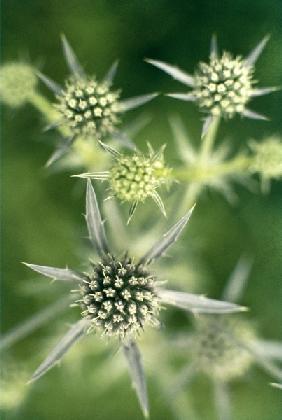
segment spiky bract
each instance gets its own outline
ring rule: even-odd
[[[120,156],[114,165],[111,170],[110,177],[111,188],[114,193],[120,200],[130,202],[144,202],[146,198],[152,196],[157,188],[165,181],[165,175],[169,169],[165,166],[162,158],[158,159],[154,157],[148,157],[137,154],[132,156]]]
[[[252,143],[251,147],[254,153],[253,161],[250,168],[252,171],[260,173],[264,178],[269,179],[274,178],[278,178],[282,176],[282,142],[279,137],[273,136],[260,143]]]
[[[93,264],[93,269],[84,282],[80,291],[82,296],[77,302],[81,305],[82,311],[82,316],[91,320],[93,327],[98,329],[105,335],[111,336],[115,335],[122,339],[129,336],[140,333],[145,324],[150,323],[154,325],[158,324],[157,318],[159,310],[158,298],[154,286],[154,277],[149,273],[144,265],[137,265],[133,263],[132,259],[126,256],[119,260],[111,255],[107,255],[97,264]]]
[[[225,318],[218,316],[205,316],[198,319],[196,323],[196,335],[193,341],[194,342],[193,349],[194,355],[198,369],[204,373],[216,379],[227,381],[244,374],[248,369],[252,362],[252,356],[241,344],[240,339],[253,336],[253,333],[249,326],[242,322],[236,323],[228,322]]]
[[[245,63],[245,61],[239,56],[233,58],[231,54],[224,52],[221,58],[211,58],[209,63],[200,63],[199,67],[194,76],[194,85],[193,94],[201,110],[209,114],[216,116],[222,116],[228,118],[232,118],[234,114],[243,112],[246,104],[250,98],[252,93],[252,80],[253,68]]]
[[[118,122],[118,116],[119,107],[118,103],[119,91],[111,91],[107,83],[99,83],[93,78],[82,78],[78,79],[72,76],[66,83],[65,89],[57,96],[59,103],[56,107],[60,112],[74,134],[91,135],[98,139],[102,139],[113,132]]]
[[[8,105],[12,107],[18,107],[24,104],[31,96],[33,94],[37,84],[37,79],[34,68],[28,64],[20,63],[9,63],[0,68],[0,99]]]

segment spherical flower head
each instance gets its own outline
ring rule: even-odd
[[[152,196],[156,189],[165,181],[167,172],[170,170],[166,167],[162,158],[157,159],[137,154],[133,156],[120,156],[111,170],[110,177],[111,188],[114,193],[120,200],[130,202],[144,202],[146,198]]]
[[[57,108],[74,134],[91,135],[98,139],[102,139],[114,131],[118,122],[119,103],[118,105],[119,92],[115,91],[111,91],[107,83],[98,83],[94,78],[90,79],[84,78],[79,79],[72,77],[66,83],[65,89],[57,96],[58,101]]]
[[[213,116],[222,116],[226,118],[231,118],[237,113],[243,113],[246,104],[251,97],[253,80],[252,81],[253,68],[247,64],[240,56],[233,58],[231,54],[224,52],[221,58],[211,58],[209,63],[200,63],[194,77],[194,85],[193,94],[201,110]]]
[[[280,138],[275,136],[269,138],[261,143],[252,143],[251,147],[254,153],[253,160],[251,167],[251,171],[258,172],[266,179],[277,178],[282,177],[282,142]]]
[[[196,336],[194,342],[194,346],[193,350],[197,365],[199,370],[208,375],[220,380],[227,381],[243,375],[248,369],[252,362],[252,357],[249,352],[237,342],[243,338],[249,338],[253,336],[253,332],[250,327],[241,321],[236,323],[229,322],[225,319],[219,316],[201,317],[196,324]]]
[[[93,328],[100,330],[104,335],[113,336],[117,336],[122,340],[130,336],[139,334],[146,324],[158,325],[158,317],[159,307],[158,298],[154,286],[154,280],[144,265],[135,265],[132,260],[126,256],[119,260],[111,255],[107,255],[102,261],[97,264],[93,265],[93,270],[88,276],[81,288],[81,298],[78,302],[80,303],[82,310],[82,316],[92,321]]]
[[[10,63],[6,64],[0,68],[0,100],[1,100],[8,105],[15,108],[20,106],[24,104],[33,94],[37,84],[37,79],[34,68],[28,64],[18,63]]]

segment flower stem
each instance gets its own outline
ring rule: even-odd
[[[238,156],[233,159],[223,163],[212,166],[210,165],[194,165],[190,167],[174,169],[171,175],[176,180],[180,181],[199,182],[203,184],[207,183],[211,179],[215,177],[231,175],[237,173],[241,173],[242,171],[246,171],[249,167],[251,162],[251,158],[246,156]]]
[[[209,128],[207,133],[204,137],[202,141],[201,149],[200,154],[201,158],[201,162],[206,162],[213,148],[220,121],[220,117],[215,117],[212,122]]]
[[[30,96],[29,101],[44,117],[46,119],[47,123],[51,124],[54,123],[59,120],[59,116],[58,114],[50,102],[45,98],[37,92],[35,92]],[[57,127],[57,130],[64,136],[68,136],[69,132],[66,126],[62,125]]]

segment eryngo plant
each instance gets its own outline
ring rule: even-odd
[[[76,176],[83,178],[91,178],[109,182],[110,188],[110,194],[109,199],[112,196],[116,197],[123,202],[128,202],[130,205],[128,222],[130,221],[139,203],[143,203],[148,198],[152,198],[164,216],[166,216],[165,208],[162,200],[157,190],[161,185],[169,182],[170,169],[165,165],[164,158],[164,150],[165,146],[161,147],[159,151],[155,152],[150,144],[148,144],[149,153],[146,156],[137,150],[130,155],[123,154],[105,144],[101,143],[102,147],[106,149],[114,158],[114,162],[109,171],[99,172],[85,173]]]
[[[229,398],[228,385],[232,380],[244,377],[252,365],[256,363],[275,379],[282,380],[282,369],[276,362],[282,360],[282,343],[259,339],[251,323],[244,319],[232,319],[218,315],[203,315],[195,319],[194,332],[180,335],[175,339],[175,346],[190,355],[191,361],[183,370],[176,381],[174,389],[178,392],[184,388],[186,384],[191,382],[199,372],[208,376],[214,386],[215,402],[219,412],[219,418],[231,418],[231,411],[229,405]],[[241,298],[251,270],[251,261],[247,257],[242,257],[237,264],[225,287],[222,298],[236,303]],[[226,403],[222,405],[223,399]]]
[[[67,268],[65,269],[27,264],[32,269],[37,272],[53,279],[76,283],[79,287],[73,292],[79,294],[75,304],[81,306],[81,319],[71,327],[68,332],[47,357],[32,376],[31,381],[35,381],[43,375],[58,362],[74,343],[80,339],[84,334],[93,330],[98,331],[107,336],[116,336],[119,340],[128,363],[129,369],[144,415],[148,415],[148,401],[145,380],[140,355],[135,339],[144,329],[149,324],[157,325],[159,321],[159,313],[162,304],[173,305],[197,313],[227,313],[241,311],[243,308],[235,304],[209,299],[200,296],[165,289],[150,270],[150,264],[165,253],[168,248],[176,241],[187,223],[191,215],[192,209],[169,229],[165,236],[154,245],[137,263],[126,253],[121,257],[115,256],[110,250],[107,240],[94,189],[89,179],[87,183],[86,206],[86,220],[90,240],[97,250],[101,260],[96,263],[91,263],[91,270],[86,273],[78,272]]]
[[[146,61],[162,70],[180,82],[191,88],[190,93],[174,93],[167,95],[178,99],[197,103],[199,108],[206,116],[202,134],[205,135],[208,128],[214,118],[219,117],[230,119],[236,114],[255,119],[266,119],[266,117],[251,110],[247,107],[248,102],[254,97],[264,95],[276,90],[276,87],[255,88],[255,81],[253,76],[255,63],[262,52],[269,38],[267,35],[245,58],[239,56],[233,57],[230,53],[225,52],[220,56],[218,52],[216,37],[212,37],[209,61],[198,65],[193,76],[167,63],[160,61],[148,59]]]
[[[86,75],[74,52],[64,36],[62,38],[63,50],[66,61],[72,75],[65,82],[64,88],[42,73],[38,73],[38,75],[48,88],[55,94],[57,102],[54,106],[58,113],[57,119],[48,128],[63,126],[67,127],[68,136],[65,140],[65,147],[59,149],[50,160],[51,163],[62,155],[79,136],[86,137],[90,137],[96,140],[104,140],[114,136],[118,138],[123,136],[118,128],[121,115],[130,110],[138,107],[153,99],[156,95],[155,93],[144,95],[122,100],[120,98],[120,90],[112,90],[112,84],[117,68],[118,63],[114,62],[110,69],[105,75],[102,81],[98,82],[95,76],[90,77]]]

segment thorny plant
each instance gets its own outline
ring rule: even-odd
[[[167,63],[150,59],[145,60],[191,88],[191,92],[167,94],[177,99],[195,103],[205,116],[200,146],[195,148],[178,116],[170,117],[170,124],[180,162],[174,166],[165,162],[163,145],[157,152],[148,142],[148,153],[141,153],[130,139],[147,123],[146,117],[127,128],[121,124],[122,114],[155,98],[155,93],[121,100],[121,91],[111,87],[118,66],[116,61],[101,80],[85,73],[69,43],[63,35],[62,40],[64,55],[71,74],[61,86],[29,64],[19,63],[7,63],[0,70],[0,99],[10,107],[17,108],[29,102],[42,113],[47,123],[45,130],[56,130],[60,136],[56,149],[47,162],[47,166],[65,161],[72,170],[79,167],[86,171],[76,177],[87,178],[86,217],[89,238],[99,254],[100,261],[91,262],[87,272],[27,264],[33,270],[50,278],[77,285],[76,289],[2,337],[0,349],[6,348],[37,329],[70,305],[81,307],[81,319],[75,323],[34,373],[30,382],[35,381],[56,364],[76,341],[92,330],[117,341],[123,350],[134,386],[144,415],[148,415],[149,409],[145,378],[141,358],[135,339],[150,325],[158,326],[160,313],[164,304],[172,305],[197,314],[207,313],[195,319],[195,332],[181,341],[188,341],[193,363],[180,374],[180,382],[174,386],[174,396],[182,381],[199,370],[209,375],[215,385],[216,402],[222,419],[230,418],[226,383],[234,377],[241,376],[255,360],[281,382],[281,371],[272,362],[273,358],[281,359],[281,345],[257,341],[254,332],[244,320],[237,324],[222,315],[243,309],[234,303],[209,299],[199,296],[166,289],[150,268],[150,264],[161,256],[178,238],[190,218],[192,210],[182,216],[144,256],[135,260],[125,248],[117,257],[109,248],[91,178],[108,183],[110,197],[129,204],[129,221],[140,203],[151,197],[165,216],[165,206],[158,190],[163,186],[169,187],[176,184],[181,196],[173,217],[185,214],[206,187],[219,191],[233,201],[232,181],[238,181],[248,185],[253,174],[261,176],[263,192],[268,192],[271,179],[282,178],[282,141],[277,134],[260,141],[250,140],[248,149],[233,156],[226,144],[214,147],[220,120],[233,118],[237,114],[250,118],[265,120],[264,116],[250,110],[248,104],[251,98],[278,90],[274,87],[258,88],[254,77],[254,67],[268,40],[266,36],[245,58],[225,52],[219,55],[216,38],[212,38],[209,61],[198,65],[193,76]],[[236,301],[243,283],[239,274],[228,286],[223,300]],[[52,104],[38,92],[37,77],[55,94],[56,103]],[[174,339],[175,352],[180,340]]]
[[[73,344],[85,334],[93,330],[100,333],[104,336],[117,337],[123,349],[128,362],[129,369],[144,415],[148,416],[148,400],[141,358],[135,340],[148,324],[159,326],[159,312],[164,304],[172,305],[197,313],[229,313],[245,310],[242,307],[225,302],[208,299],[204,297],[181,292],[164,289],[162,284],[149,269],[151,263],[162,256],[166,251],[178,238],[190,218],[192,209],[184,216],[137,262],[126,252],[117,258],[112,252],[109,247],[97,202],[95,191],[89,179],[87,183],[86,206],[86,220],[90,240],[100,256],[99,262],[90,262],[91,270],[85,273],[65,269],[27,264],[33,270],[53,279],[77,283],[79,288],[71,291],[78,296],[73,306],[80,306],[82,319],[72,326],[68,332],[46,358],[33,375],[31,381],[35,381],[43,375],[58,362]]]

